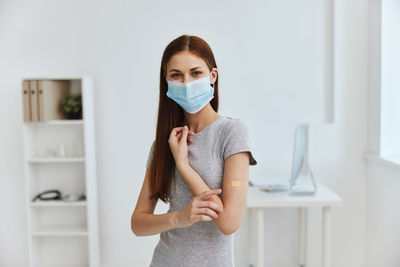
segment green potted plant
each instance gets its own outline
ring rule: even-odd
[[[74,94],[72,93],[67,96],[63,98],[60,104],[60,111],[66,115],[68,119],[82,119],[82,99],[80,94]]]

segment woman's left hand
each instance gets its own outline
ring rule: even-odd
[[[182,166],[189,165],[188,149],[187,145],[187,141],[188,139],[191,143],[193,140],[187,135],[194,135],[194,133],[193,132],[188,130],[187,126],[182,127],[176,127],[172,129],[168,142],[172,153],[175,160],[176,166]]]

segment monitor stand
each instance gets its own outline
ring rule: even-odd
[[[308,158],[305,154],[304,157],[304,161],[307,168],[307,176],[309,175],[311,179],[312,185],[313,186],[305,185],[295,184],[291,186],[290,190],[289,195],[313,195],[316,193],[317,189],[317,184],[314,177],[313,173],[311,169],[308,160]]]

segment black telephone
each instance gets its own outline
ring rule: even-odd
[[[38,194],[34,197],[33,201],[36,201],[37,199],[44,200],[57,200],[62,199],[61,192],[58,190],[52,189],[54,190],[47,190],[42,192]]]

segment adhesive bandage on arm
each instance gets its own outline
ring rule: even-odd
[[[234,180],[229,180],[225,182],[228,187],[240,187],[244,185],[243,181],[242,180],[232,179]]]

